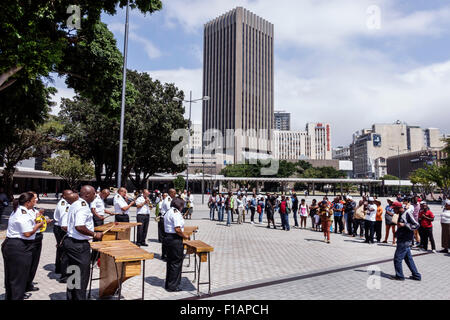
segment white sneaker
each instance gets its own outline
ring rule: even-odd
[[[430,251],[433,253],[437,253],[437,251],[435,250]]]
[[[254,222],[251,222],[251,224],[254,224]]]

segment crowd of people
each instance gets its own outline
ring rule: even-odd
[[[138,227],[136,245],[147,246],[146,242],[151,210],[155,208],[155,215],[158,222],[158,240],[162,243],[161,257],[167,264],[165,288],[169,291],[180,291],[181,272],[183,259],[183,239],[189,239],[184,233],[184,219],[191,219],[194,213],[194,196],[186,190],[178,195],[173,188],[166,193],[145,189],[130,196],[125,188],[119,188],[113,198],[113,209],[107,209],[105,201],[111,194],[110,189],[96,190],[91,186],[83,186],[79,192],[64,190],[51,219],[43,215],[45,210],[37,208],[38,196],[33,192],[24,192],[13,201],[13,211],[9,218],[6,239],[1,245],[5,269],[6,300],[19,300],[29,298],[31,292],[39,290],[33,283],[39,261],[42,248],[43,233],[47,224],[53,223],[53,231],[57,244],[55,256],[55,273],[60,275],[59,282],[66,283],[68,278],[68,266],[79,266],[81,275],[81,288],[67,287],[67,300],[85,300],[90,264],[95,262],[88,241],[101,241],[103,233],[93,231],[96,226],[102,225],[108,216],[114,216],[115,222],[130,222],[130,207],[136,206],[136,221],[142,223]],[[268,228],[278,229],[275,219],[279,213],[282,230],[291,231],[289,215],[293,215],[295,229],[306,229],[310,220],[311,230],[323,233],[325,243],[330,244],[332,233],[362,238],[366,244],[387,243],[389,238],[397,248],[394,259],[396,274],[393,279],[404,280],[401,264],[404,259],[412,273],[413,280],[420,280],[421,276],[414,264],[410,250],[412,246],[427,251],[430,242],[432,252],[436,252],[433,228],[435,216],[426,202],[416,195],[411,197],[399,196],[387,200],[387,206],[383,207],[381,202],[375,197],[363,197],[358,203],[350,196],[336,196],[331,202],[326,195],[320,201],[313,199],[310,205],[305,199],[299,199],[296,194],[286,195],[267,194],[259,196],[239,191],[235,193],[214,193],[209,196],[208,203],[210,220],[222,221],[227,226],[245,223],[248,216],[250,224],[261,224],[265,215]],[[441,220],[443,253],[448,253],[450,242],[450,199],[443,202]],[[383,220],[385,225],[385,234],[383,239],[382,230]],[[8,199],[0,198],[4,207]]]

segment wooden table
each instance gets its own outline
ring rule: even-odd
[[[189,238],[190,241],[192,236],[193,239],[191,240],[195,240],[195,233],[197,233],[199,228],[198,226],[184,226],[184,230],[183,233],[185,233]],[[187,254],[186,252],[185,257],[188,256],[188,263],[187,267],[190,267],[191,258],[191,254]],[[187,248],[185,244],[184,246],[184,250],[188,249]],[[187,273],[189,273],[188,271]]]
[[[198,275],[197,282],[197,295],[199,295],[199,286],[202,284],[209,284],[208,290],[208,294],[212,293],[211,292],[211,286],[210,263],[210,252],[214,251],[213,247],[199,240],[184,240],[183,243],[186,248],[186,254],[195,254],[194,275],[194,282]],[[208,262],[208,282],[200,283],[200,279],[201,263],[203,262]],[[197,270],[197,255],[199,256],[198,271]]]
[[[136,240],[136,226],[142,225],[142,223],[118,222],[112,222],[95,227],[94,231],[99,232],[103,232],[109,229],[103,236],[102,241],[121,240],[130,240],[130,231],[134,226],[134,243]]]
[[[99,297],[112,296],[118,289],[118,298],[120,301],[122,283],[131,277],[139,275],[141,271],[141,261],[142,263],[142,300],[144,300],[145,261],[154,258],[154,254],[140,248],[128,240],[115,240],[111,241],[99,241],[90,243],[92,250],[96,251],[100,256],[100,278],[94,280],[100,280]],[[97,259],[92,261],[90,278],[89,297],[91,296],[91,291],[93,271],[93,267]]]

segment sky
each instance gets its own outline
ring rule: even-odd
[[[425,128],[440,128],[442,133],[450,133],[450,2],[446,0],[357,0],[270,0],[163,0],[163,9],[151,15],[144,15],[135,10],[130,11],[128,58],[128,68],[148,73],[153,78],[165,82],[173,83],[188,96],[191,89],[194,99],[202,97],[203,24],[240,5],[274,24],[274,106],[275,110],[284,110],[291,113],[291,130],[304,130],[307,122],[328,122],[331,126],[333,147],[348,145],[352,140],[352,134],[375,123],[392,123],[398,120]],[[121,52],[123,48],[125,10],[119,9],[115,16],[103,14],[102,19],[114,34]],[[73,91],[65,86],[63,79],[56,79],[54,86],[59,90],[53,100],[58,103],[61,97],[73,97]],[[201,122],[201,103],[192,105],[192,118],[194,122]]]

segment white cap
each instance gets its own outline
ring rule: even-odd
[[[368,201],[374,201],[374,198],[373,197],[369,197]]]
[[[426,201],[421,201],[420,204],[422,205],[426,205],[427,204]]]
[[[350,195],[346,197],[347,199],[352,200],[353,199]]]

